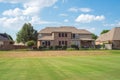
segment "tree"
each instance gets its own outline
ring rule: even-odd
[[[97,35],[93,34],[92,35],[92,39],[96,39],[95,40],[99,37]]]
[[[108,32],[109,31],[111,30],[104,30],[99,34],[103,34]]]
[[[16,39],[19,44],[21,42],[25,44],[27,41],[32,41],[30,40],[37,41],[37,32],[34,28],[33,30],[33,26],[29,23],[25,23],[22,28],[17,34],[17,39]]]

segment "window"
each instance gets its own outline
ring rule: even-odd
[[[67,37],[67,33],[59,33],[58,36],[61,37]]]
[[[49,40],[47,45],[50,46],[50,42]]]
[[[50,44],[51,46],[50,41],[43,41],[42,44],[44,46],[50,46]]]
[[[67,46],[67,41],[65,41],[65,45]]]
[[[62,41],[62,45],[64,45],[64,41]]]
[[[47,41],[45,41],[45,46],[47,46]]]
[[[43,47],[45,44],[45,42],[42,42]]]
[[[75,38],[75,34],[72,34],[72,38]]]
[[[62,37],[64,37],[64,33],[62,33]]]
[[[59,33],[59,37],[61,37],[61,33]]]
[[[67,37],[67,33],[65,33],[65,37]]]
[[[61,41],[59,41],[59,46],[61,46]]]

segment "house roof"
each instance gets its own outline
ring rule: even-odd
[[[99,38],[95,41],[102,41],[115,40],[120,40],[120,27],[116,27],[114,28],[108,32],[99,36]]]
[[[11,41],[10,37],[5,33],[0,33],[0,41]]]
[[[38,39],[39,40],[54,40],[52,36],[44,36]]]
[[[8,39],[0,35],[0,41],[4,41],[8,40]]]
[[[82,34],[92,34],[92,33],[86,30],[82,29],[78,29],[74,27],[70,26],[63,26],[59,27],[46,27],[46,28],[41,30],[41,31],[38,32],[41,33],[46,33],[59,32],[68,32]]]

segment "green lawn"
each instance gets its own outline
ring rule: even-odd
[[[21,58],[17,57],[6,57],[0,58],[0,80],[120,80],[120,53],[119,49],[118,51],[104,51],[111,54],[106,55],[102,55],[96,56],[97,55],[81,56],[69,56],[45,57],[25,57]],[[10,53],[8,52],[0,52],[1,54]]]

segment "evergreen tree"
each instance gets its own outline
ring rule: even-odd
[[[33,26],[29,23],[25,23],[22,28],[17,34],[17,39],[16,39],[19,44],[21,42],[25,44],[27,42],[33,40],[33,41],[37,41],[37,32],[34,28],[33,30]]]

